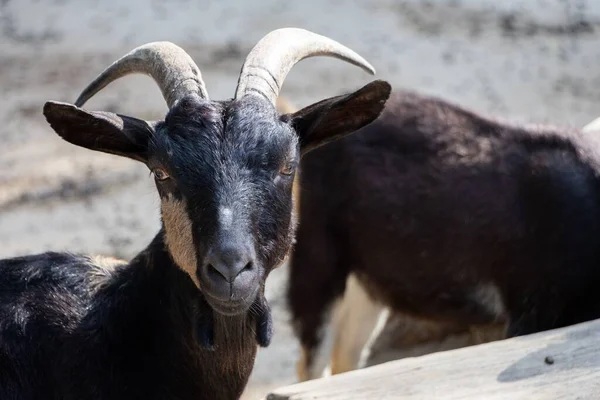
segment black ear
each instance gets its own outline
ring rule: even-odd
[[[56,102],[48,102],[44,105],[43,112],[47,121],[57,134],[70,143],[93,150],[124,156],[143,162],[147,162],[147,146],[149,137],[153,134],[154,129],[148,122],[141,120],[108,112],[98,112],[86,111],[71,104]]]
[[[299,136],[302,154],[327,143],[347,135],[371,123],[380,115],[391,92],[391,85],[384,81],[376,80],[353,93],[324,100],[304,108],[294,113],[281,117],[285,120],[289,120]]]

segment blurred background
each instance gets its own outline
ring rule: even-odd
[[[291,25],[329,36],[358,52],[375,66],[378,78],[389,80],[394,86],[439,96],[475,110],[517,121],[581,126],[600,115],[600,2],[593,0],[313,0],[292,1],[272,0],[251,1],[213,0],[130,0],[121,2],[106,0],[0,0],[0,258],[50,250],[67,250],[130,257],[147,245],[159,227],[158,198],[146,167],[132,161],[81,149],[60,140],[44,121],[40,110],[47,99],[73,102],[81,89],[111,62],[138,45],[154,40],[170,40],[188,50],[201,69],[212,99],[232,98],[241,64],[250,48],[265,34],[274,29]],[[285,267],[274,272],[268,281],[267,294],[274,312],[276,327],[274,343],[267,349],[260,350],[245,399],[261,398],[269,389],[295,382],[294,366],[298,356],[298,346],[290,331],[283,295],[286,275]],[[334,59],[316,58],[300,62],[288,76],[281,94],[298,107],[356,88],[374,79],[357,68]],[[151,119],[163,117],[167,109],[157,87],[145,76],[130,76],[111,85],[85,106]]]

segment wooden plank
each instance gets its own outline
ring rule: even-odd
[[[450,400],[483,399],[487,400],[506,399],[515,400],[600,399],[600,319],[572,326],[526,336],[391,362],[326,378],[301,383],[275,390],[265,398],[269,400],[366,399]]]

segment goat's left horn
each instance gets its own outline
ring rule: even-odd
[[[93,81],[85,88],[74,104],[79,107],[100,90],[115,80],[128,74],[141,73],[151,76],[159,87],[170,110],[179,99],[194,92],[204,99],[208,99],[208,94],[199,69],[190,56],[180,47],[170,42],[153,42],[137,47],[108,67]]]
[[[362,57],[350,49],[331,39],[303,29],[293,28],[282,28],[271,32],[262,38],[249,53],[242,67],[235,95],[236,100],[247,94],[252,93],[262,95],[274,105],[286,76],[296,63],[306,58],[314,56],[328,56],[340,59],[360,67],[371,74],[375,74],[375,69]]]

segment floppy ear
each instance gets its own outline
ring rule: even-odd
[[[335,97],[318,102],[292,114],[285,115],[281,118],[289,121],[299,136],[302,154],[327,143],[347,135],[371,123],[380,115],[391,92],[391,85],[384,81],[376,80],[353,93]]]
[[[154,133],[154,128],[149,122],[108,112],[98,112],[86,111],[71,104],[58,102],[48,102],[44,105],[43,113],[50,125],[60,137],[73,144],[93,150],[123,156],[143,162],[147,162],[147,153],[148,139]]]

